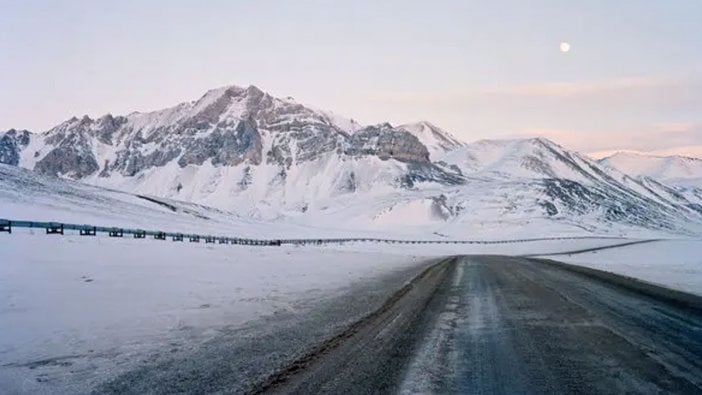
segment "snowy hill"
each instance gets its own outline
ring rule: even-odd
[[[251,236],[297,237],[303,235],[314,237],[392,237],[402,238],[497,239],[542,236],[578,236],[587,235],[648,237],[661,234],[692,235],[702,233],[702,218],[699,212],[686,206],[691,203],[680,196],[680,202],[659,197],[655,199],[622,186],[618,189],[602,184],[586,186],[577,182],[560,179],[509,180],[469,179],[465,185],[416,189],[390,189],[351,193],[325,198],[319,197],[304,210],[275,211],[273,207],[262,207],[259,212],[269,209],[271,216],[255,215],[235,209],[230,211],[159,197],[153,198],[105,189],[63,179],[44,176],[12,166],[0,165],[0,218],[14,218],[100,224],[150,228],[164,226],[170,229],[192,229],[204,233],[216,231]]]
[[[478,177],[483,177],[507,179],[512,178],[560,178],[585,182],[602,179],[603,171],[596,163],[573,151],[567,150],[555,143],[545,138],[528,138],[512,140],[483,140],[466,145],[447,154],[441,159],[446,163],[458,166],[467,175]]]
[[[598,161],[603,165],[615,168],[633,176],[643,176],[652,178],[675,185],[684,186],[695,186],[702,187],[702,159],[682,156],[657,156],[631,152],[619,152]]]
[[[465,144],[444,130],[426,121],[400,125],[398,129],[406,130],[419,139],[428,149],[432,160],[436,160],[442,157],[443,154],[465,145]]]
[[[278,99],[252,86],[245,88],[231,86],[207,91],[200,99],[155,112],[113,116],[73,118],[41,134],[13,130],[0,134],[0,163],[30,169],[40,176],[67,178],[96,186],[209,207],[247,220],[331,230],[436,235],[440,237],[466,237],[472,235],[603,233],[616,235],[650,231],[680,234],[697,234],[702,218],[702,191],[691,189],[684,190],[652,178],[633,177],[542,138],[511,140],[485,140],[466,145],[427,121],[395,127],[387,123],[365,126],[328,111],[313,110],[288,98]],[[5,183],[28,177],[25,173],[14,173],[4,168]],[[13,186],[21,189],[22,181]]]

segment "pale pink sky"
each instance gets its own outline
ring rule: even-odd
[[[570,2],[551,0],[442,1],[398,0],[378,1],[353,0],[207,1],[98,1],[0,0],[0,130],[19,127],[41,132],[73,116],[155,110],[200,97],[206,90],[225,85],[256,85],[276,96],[290,96],[317,108],[329,109],[367,124],[387,121],[397,124],[427,119],[466,141],[542,134],[572,149],[588,152],[618,149],[682,153],[702,144],[702,2],[695,0],[659,1],[637,0]],[[568,54],[558,50],[561,40],[572,44]]]

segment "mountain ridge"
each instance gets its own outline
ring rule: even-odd
[[[653,178],[676,186],[685,187],[693,186],[702,187],[702,159],[680,155],[653,155],[644,153],[632,152],[618,152],[597,161],[598,163],[615,168],[619,169],[635,177],[644,177]]]
[[[431,226],[445,233],[458,232],[469,224],[505,221],[524,225],[535,220],[601,230],[614,226],[691,233],[685,227],[686,220],[702,222],[702,193],[626,174],[544,138],[505,140],[483,140],[468,144],[430,123],[361,125],[351,119],[303,105],[290,98],[276,98],[254,86],[242,87],[231,85],[206,91],[199,99],[159,110],[122,116],[107,114],[98,118],[74,117],[39,135],[16,130],[0,133],[0,163],[30,169],[44,176],[56,176],[132,193],[192,202],[230,211],[245,217],[286,221],[337,222],[340,215],[352,227]]]

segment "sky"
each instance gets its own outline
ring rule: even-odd
[[[253,1],[72,1],[0,0],[0,130],[15,128],[43,131],[73,116],[115,114],[154,110],[199,98],[206,90],[225,85],[255,85],[277,97],[289,96],[316,108],[328,109],[366,124],[389,121],[394,125],[426,119],[466,141],[488,138],[544,136],[570,148],[592,153],[623,149],[702,156],[702,0],[474,1],[257,0]],[[572,45],[566,54],[559,49],[562,41]]]

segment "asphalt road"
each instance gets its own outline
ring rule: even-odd
[[[233,329],[185,353],[165,356],[95,387],[94,393],[235,393],[354,394],[423,393],[452,394],[607,393],[702,393],[702,298],[615,275],[541,259],[497,256],[468,256],[430,262],[354,287],[349,292],[312,309],[299,308],[306,313],[271,317],[250,327]]]
[[[550,261],[494,256],[474,256],[457,258],[432,267],[373,314],[258,384],[252,391],[262,393],[457,393],[465,394],[582,393],[702,393],[702,303],[700,298],[641,283],[627,278],[587,269],[579,269]]]

